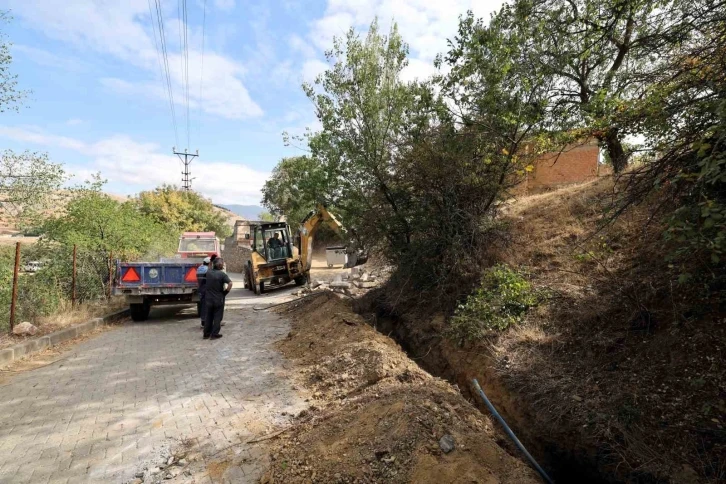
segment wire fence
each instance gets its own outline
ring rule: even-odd
[[[76,247],[59,246],[40,248],[30,246],[24,247],[19,241],[15,246],[14,255],[3,259],[0,269],[0,331],[12,331],[15,325],[26,320],[34,324],[46,317],[74,310],[79,304],[98,303],[106,303],[111,296],[111,287],[114,269],[112,262],[113,252],[101,250],[87,250]]]

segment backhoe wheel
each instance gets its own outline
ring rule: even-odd
[[[306,280],[306,279],[305,275],[302,275],[295,278],[294,281],[297,286],[301,286],[305,284]]]
[[[147,303],[141,303],[139,304],[130,304],[129,308],[130,310],[131,319],[136,322],[139,322],[147,320],[150,312],[150,305]]]
[[[251,291],[256,291],[254,282],[252,279],[251,273],[251,269],[249,265],[247,265],[245,269],[245,284],[247,289]]]
[[[261,281],[259,284],[259,295],[264,294],[265,288],[264,282]]]

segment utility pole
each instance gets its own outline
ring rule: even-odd
[[[184,171],[182,173],[182,189],[187,191],[191,190],[192,177],[190,179],[190,172],[189,167],[193,159],[194,158],[199,156],[197,149],[195,154],[188,153],[186,148],[183,153],[177,152],[174,146],[172,150],[175,155],[177,155],[182,162],[184,167]]]

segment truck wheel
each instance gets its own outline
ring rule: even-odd
[[[301,286],[305,284],[306,280],[306,276],[304,275],[302,275],[295,278],[294,281],[297,286]]]
[[[147,303],[141,303],[139,304],[130,304],[129,308],[130,310],[131,319],[136,322],[139,322],[147,320],[150,312],[150,305]]]
[[[265,288],[264,282],[261,281],[259,284],[259,291],[258,295],[260,295],[264,294]]]

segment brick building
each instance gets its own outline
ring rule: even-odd
[[[535,161],[533,171],[526,174],[526,178],[516,191],[526,193],[536,193],[570,184],[583,182],[612,173],[611,167],[602,163],[601,150],[596,140],[591,140],[584,143],[568,146],[561,152],[555,152],[544,154]]]

